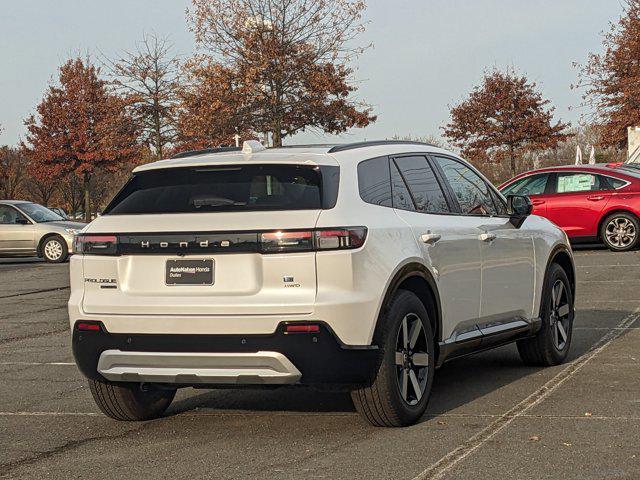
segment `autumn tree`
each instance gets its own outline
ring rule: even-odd
[[[231,145],[236,134],[240,135],[244,139],[256,138],[256,134],[248,124],[243,114],[237,110],[243,101],[241,89],[237,88],[235,73],[219,64],[208,62],[204,63],[197,61],[185,68],[186,76],[186,83],[179,93],[181,109],[178,118],[178,144],[181,149],[200,149],[209,147],[226,146]]]
[[[6,146],[0,147],[0,198],[11,199],[17,199],[23,188],[28,176],[27,168],[28,160],[19,149]]]
[[[85,220],[89,221],[91,215],[90,182],[97,169],[110,171],[117,169],[120,164],[129,160],[140,152],[137,142],[138,131],[134,121],[127,113],[126,102],[108,89],[107,82],[100,78],[100,70],[87,59],[76,58],[68,61],[59,68],[59,83],[50,85],[37,109],[37,115],[33,115],[25,121],[28,131],[23,146],[34,165],[35,172],[42,178],[62,178],[73,173],[82,179],[84,199]]]
[[[353,72],[348,63],[363,50],[352,46],[356,36],[364,30],[365,25],[361,17],[365,5],[363,0],[274,0],[267,2],[260,0],[192,0],[193,8],[188,11],[188,17],[198,46],[207,58],[205,64],[211,64],[212,82],[220,78],[223,83],[216,90],[227,88],[230,95],[238,97],[233,119],[238,126],[250,128],[256,132],[269,132],[274,146],[280,146],[284,138],[309,129],[335,134],[343,132],[352,127],[364,127],[375,120],[371,107],[352,98],[357,89],[350,80]]]
[[[35,202],[46,206],[50,206],[51,200],[57,195],[60,179],[50,175],[48,169],[39,169],[40,165],[32,162],[29,166],[29,176],[24,186],[26,192],[31,200],[32,198]]]
[[[526,76],[517,74],[514,70],[500,71],[485,72],[482,83],[474,88],[467,99],[451,109],[451,121],[444,128],[444,135],[472,161],[479,162],[508,160],[512,177],[517,173],[516,159],[519,152],[524,149],[536,150],[552,148],[568,136],[565,130],[569,125],[560,121],[554,122],[553,117],[554,107],[549,107],[550,101],[543,98],[535,83],[529,82]]]
[[[579,72],[579,82],[575,86],[584,89],[584,105],[590,109],[586,116],[588,121],[599,126],[599,139],[601,145],[625,148],[627,143],[627,127],[640,125],[640,44],[640,0],[624,0],[624,14],[617,23],[612,23],[603,40],[604,53],[598,54],[593,53],[589,55],[586,65],[581,66]]]
[[[179,84],[178,80],[179,62],[177,56],[172,53],[173,46],[167,39],[151,34],[145,36],[133,52],[125,52],[116,60],[105,59],[114,83],[120,93],[127,97],[130,112],[140,130],[142,143],[151,149],[157,159],[164,157],[165,151],[176,139],[176,107],[178,99]]]

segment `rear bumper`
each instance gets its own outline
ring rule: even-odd
[[[277,385],[298,383],[302,374],[283,354],[276,352],[232,353],[218,353],[196,352],[187,353],[169,352],[131,352],[116,350],[105,350],[100,355],[97,369],[99,374],[111,381],[181,384],[270,384]]]
[[[368,382],[377,365],[379,354],[378,346],[349,346],[342,344],[326,324],[320,323],[320,331],[316,333],[285,333],[286,323],[281,323],[273,334],[233,335],[162,334],[140,334],[110,333],[103,327],[98,331],[80,331],[74,328],[72,343],[75,360],[82,373],[88,378],[130,382],[166,383],[181,386],[224,385],[304,384],[309,385],[360,385]]]

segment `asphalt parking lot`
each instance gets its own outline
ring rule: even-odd
[[[640,479],[640,252],[615,254],[601,249],[576,251],[578,281],[577,310],[570,363],[545,370],[522,366],[514,345],[448,363],[436,373],[434,392],[427,413],[419,424],[406,429],[382,429],[369,426],[355,412],[347,394],[318,392],[309,389],[180,391],[166,418],[151,422],[121,423],[99,415],[85,382],[73,364],[66,312],[68,292],[68,266],[0,259],[0,478],[221,478],[281,478],[522,479]]]

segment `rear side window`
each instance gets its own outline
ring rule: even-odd
[[[608,183],[612,186],[613,189],[618,189],[623,187],[627,185],[628,182],[617,178],[609,177],[607,179]]]
[[[364,161],[358,164],[358,185],[361,198],[367,203],[384,206],[391,207],[392,203],[391,182],[390,177],[389,162],[387,157],[381,157]]]
[[[323,198],[323,180],[321,168],[301,165],[235,165],[192,168],[175,168],[136,173],[105,209],[105,214],[148,214],[271,210],[297,210],[330,208],[335,204],[335,198]],[[333,197],[337,196],[337,167],[327,167],[327,185],[325,189]]]
[[[416,211],[427,213],[448,213],[450,210],[443,192],[431,167],[424,156],[408,156],[406,157],[399,157],[394,159],[404,180],[408,187],[416,207]]]
[[[557,178],[556,193],[567,193],[600,190],[605,190],[610,188],[606,179],[599,175],[583,173],[558,173]]]
[[[390,166],[391,174],[392,191],[393,203],[393,207],[397,209],[415,211],[415,206],[413,200],[399,171],[394,162],[391,162]]]

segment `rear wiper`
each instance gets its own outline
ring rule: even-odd
[[[197,199],[193,201],[195,208],[206,207],[232,206],[245,206],[247,202],[238,202],[230,199],[222,198],[207,198],[203,199]]]

